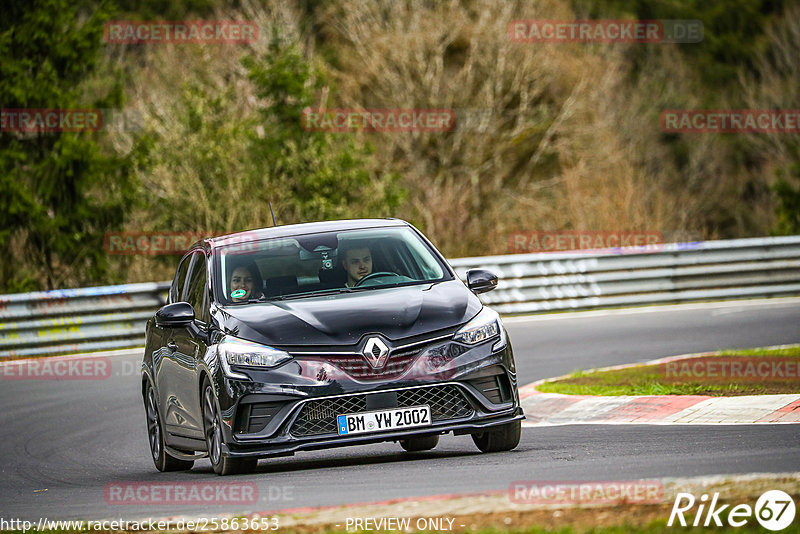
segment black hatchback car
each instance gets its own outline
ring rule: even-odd
[[[498,278],[486,270],[469,270],[465,286],[436,249],[418,230],[404,221],[391,219],[338,221],[281,226],[206,239],[195,244],[180,261],[167,302],[147,324],[142,387],[152,457],[159,471],[191,469],[195,460],[208,456],[218,475],[253,471],[259,458],[290,455],[297,451],[397,440],[406,451],[432,450],[442,433],[469,434],[483,452],[511,450],[519,444],[522,418],[511,344],[498,314],[481,304],[476,294],[494,289]]]

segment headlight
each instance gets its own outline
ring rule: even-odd
[[[229,366],[233,365],[246,367],[266,369],[275,367],[293,358],[286,352],[267,346],[243,340],[235,339],[230,339],[219,344],[218,348],[223,364],[226,368],[226,371],[230,371]],[[228,372],[232,375],[236,374]]]
[[[494,310],[484,307],[481,312],[477,315],[463,327],[454,335],[454,340],[466,344],[473,345],[499,336],[502,329],[499,316]]]

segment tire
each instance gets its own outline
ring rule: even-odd
[[[439,441],[439,437],[438,433],[433,435],[421,436],[400,440],[400,444],[403,449],[409,452],[415,452],[431,450],[436,447]]]
[[[472,439],[480,451],[485,453],[492,452],[510,451],[519,445],[521,434],[521,421],[513,421],[513,422],[498,426],[486,431],[472,435]]]
[[[209,459],[216,474],[223,476],[234,474],[250,473],[254,471],[258,463],[258,458],[236,458],[226,457],[221,454],[222,440],[222,434],[221,421],[214,391],[207,379],[203,385],[203,413],[204,431]]]
[[[155,392],[151,384],[148,383],[144,398],[148,435],[151,453],[155,466],[159,471],[165,472],[189,470],[193,467],[194,461],[187,461],[178,459],[171,456],[166,451],[163,429],[158,411]]]

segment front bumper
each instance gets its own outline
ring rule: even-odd
[[[251,373],[248,381],[232,378],[219,371],[215,378],[222,416],[224,438],[223,455],[231,457],[262,457],[290,455],[297,451],[401,440],[416,436],[453,432],[457,434],[478,433],[490,427],[524,419],[518,396],[512,349],[509,343],[494,352],[491,343],[466,350],[435,350],[430,353],[441,360],[442,355],[454,355],[449,364],[437,372],[415,373],[413,366],[402,376],[384,380],[361,380],[334,374],[330,368],[315,362],[294,361],[276,370]],[[432,406],[432,424],[428,426],[353,435],[338,435],[335,421],[336,415],[422,405]],[[426,351],[413,365],[425,366]]]
[[[293,440],[281,443],[276,441],[262,444],[232,448],[227,444],[223,444],[222,455],[238,458],[253,457],[261,458],[291,455],[298,451],[307,450],[315,450],[355,445],[363,445],[391,441],[396,441],[416,436],[435,434],[443,434],[453,431],[456,435],[475,433],[487,430],[491,427],[525,419],[521,407],[516,407],[507,413],[483,419],[453,423],[442,423],[400,431],[386,432],[367,434],[360,434],[352,436],[319,437],[312,439]]]

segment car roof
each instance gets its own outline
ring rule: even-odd
[[[295,224],[250,230],[207,239],[203,240],[212,248],[256,240],[285,237],[290,237],[322,232],[377,228],[386,227],[396,227],[411,226],[408,222],[398,219],[354,219],[316,222]]]

